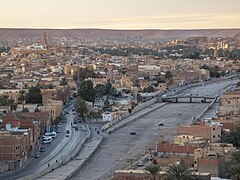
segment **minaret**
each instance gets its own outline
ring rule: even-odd
[[[214,51],[214,59],[217,59],[218,57],[218,47],[216,43]]]
[[[46,32],[43,32],[42,37],[42,45],[44,49],[48,49],[47,39],[46,34]]]

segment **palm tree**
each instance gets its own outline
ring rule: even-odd
[[[147,170],[147,174],[151,175],[153,178],[153,180],[156,180],[156,177],[159,171],[160,171],[160,167],[157,165],[150,165],[145,168],[146,172]]]
[[[195,180],[196,178],[192,175],[181,165],[175,165],[171,166],[167,172],[166,176],[165,176],[164,180]]]

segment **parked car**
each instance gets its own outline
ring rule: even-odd
[[[40,157],[40,153],[38,152],[34,154],[36,155],[33,157],[38,158]]]
[[[42,146],[40,149],[40,152],[44,152],[45,150],[44,146],[43,148]]]
[[[141,167],[144,166],[143,162],[141,161],[139,161],[137,165],[139,166],[137,167]]]
[[[52,141],[52,137],[50,136],[44,136],[46,135],[42,136],[42,140],[48,140]]]
[[[47,144],[51,143],[51,140],[49,139],[43,139],[42,142],[43,144]]]
[[[59,133],[61,133],[61,129],[59,127],[56,132]]]
[[[75,130],[78,131],[78,127],[76,125]]]
[[[54,132],[45,133],[45,136],[49,136],[53,138],[56,138],[57,137],[57,133],[53,131]]]

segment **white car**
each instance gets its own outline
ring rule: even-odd
[[[57,133],[55,132],[51,132],[49,133],[45,133],[45,136],[49,136],[53,138],[56,138],[57,137]]]
[[[48,136],[44,135],[43,137],[42,135],[42,140],[48,140],[52,141],[52,137],[50,136]]]
[[[43,139],[42,142],[43,144],[47,144],[51,143],[51,140],[49,140]]]

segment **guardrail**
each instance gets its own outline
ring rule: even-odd
[[[111,121],[103,125],[101,128],[102,131],[105,131],[114,125],[120,122],[126,118],[139,111],[157,102],[162,102],[162,98],[157,96],[161,95],[161,93],[160,91],[158,95],[157,95],[152,99],[144,103],[140,104],[133,109],[131,113],[128,113],[117,117]],[[189,88],[189,86],[184,86],[180,88],[180,89],[173,93],[175,94],[173,95],[181,93],[185,90],[190,88],[193,87],[201,86],[203,84],[201,83],[208,84],[215,83],[215,82],[227,80],[232,79],[238,77],[237,75],[231,75],[233,76],[224,77],[220,79],[215,79],[210,81],[206,81],[199,83],[191,84]],[[172,87],[175,88],[177,87]]]
[[[80,151],[87,140],[90,139],[91,135],[91,132],[89,126],[87,126],[88,134],[83,139],[80,143],[70,155],[66,156],[61,160],[57,161],[55,159],[52,163],[50,160],[49,164],[46,164],[46,167],[43,169],[33,173],[33,174],[17,179],[20,180],[31,180],[36,179],[56,169],[65,164],[75,157],[79,152]]]

